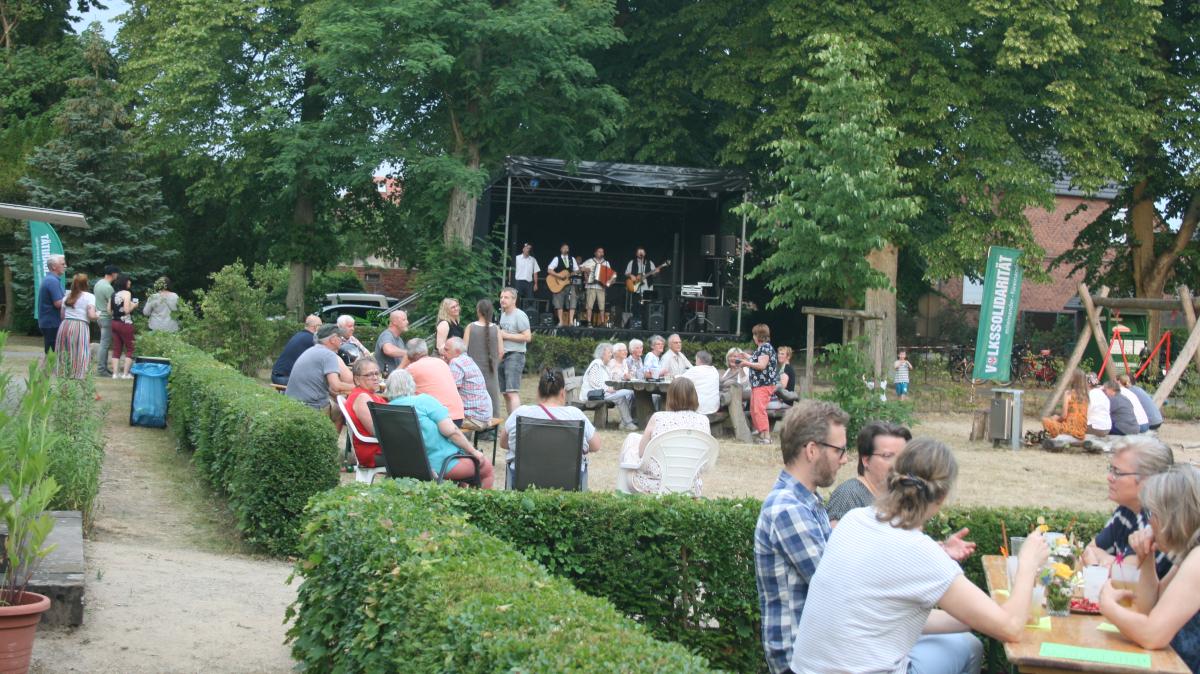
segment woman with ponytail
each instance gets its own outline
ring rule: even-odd
[[[74,275],[69,292],[62,302],[61,313],[62,323],[57,335],[56,351],[58,356],[57,369],[59,376],[77,379],[84,379],[87,373],[90,357],[90,323],[98,318],[94,295],[88,291],[89,279],[86,274],[81,273]]]
[[[1099,607],[1103,615],[1127,637],[1146,649],[1162,649],[1169,644],[1193,672],[1200,672],[1200,549],[1200,468],[1189,464],[1176,464],[1165,472],[1153,475],[1142,484],[1139,495],[1142,506],[1150,513],[1150,529],[1139,530],[1130,536],[1129,542],[1139,561],[1139,579],[1136,591],[1118,590],[1109,581],[1102,589]],[[1155,553],[1161,551],[1169,555],[1177,562],[1160,582],[1155,571]],[[1133,608],[1125,608],[1119,601],[1132,599]]]
[[[1021,550],[1010,599],[1001,606],[965,577],[960,566],[921,529],[943,507],[957,477],[958,465],[948,446],[930,438],[918,438],[909,442],[896,460],[887,491],[873,506],[851,510],[840,520],[825,549],[808,592],[790,666],[792,672],[899,672],[978,673],[981,667],[982,645],[971,629],[1005,641],[1020,640],[1027,619],[1036,573],[1049,554],[1040,532],[1031,532]]]

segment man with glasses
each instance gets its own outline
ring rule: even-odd
[[[775,485],[763,503],[756,526],[754,542],[756,577],[762,620],[761,634],[767,662],[772,674],[788,671],[796,629],[799,625],[810,583],[831,532],[830,522],[816,489],[833,485],[839,468],[847,462],[846,412],[832,402],[803,399],[789,410],[780,425],[783,468]]]
[[[1143,480],[1155,474],[1166,472],[1175,464],[1172,450],[1158,439],[1147,437],[1123,438],[1114,444],[1107,479],[1109,499],[1118,504],[1108,523],[1085,548],[1082,560],[1087,564],[1111,565],[1117,557],[1134,554],[1128,539],[1133,532],[1150,527],[1149,514],[1142,509],[1139,492]],[[1156,555],[1156,569],[1160,579],[1171,569],[1171,560],[1160,550]]]
[[[340,412],[331,405],[331,395],[349,394],[354,388],[351,374],[337,354],[345,335],[337,325],[326,324],[317,329],[316,336],[316,345],[303,352],[294,363],[287,384],[286,395],[295,399],[315,409],[328,411],[340,430],[342,419]]]

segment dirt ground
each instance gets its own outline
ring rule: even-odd
[[[73,629],[40,627],[35,643],[32,673],[41,674],[64,672],[287,672],[294,664],[284,643],[284,609],[295,598],[295,587],[284,584],[292,568],[288,563],[243,554],[228,515],[217,498],[200,485],[186,455],[177,452],[169,431],[128,427],[131,381],[101,379],[97,387],[107,408],[107,451],[94,524],[85,545],[86,585],[84,626]],[[40,351],[40,339],[35,346],[14,338],[5,349],[6,368],[22,371]]]

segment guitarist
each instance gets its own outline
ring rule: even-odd
[[[571,276],[579,273],[579,265],[570,254],[570,248],[567,243],[563,243],[560,248],[560,255],[551,260],[547,266],[547,274],[554,277],[563,282],[561,289],[553,293],[552,302],[559,319],[558,327],[568,327],[573,325],[576,301],[574,287],[569,281]]]
[[[657,266],[647,259],[644,247],[638,247],[635,254],[635,258],[628,263],[625,270],[626,281],[632,281],[638,289],[637,293],[644,296],[645,291],[653,291],[653,287],[649,277],[657,271]]]

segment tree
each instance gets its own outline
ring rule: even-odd
[[[1090,282],[1102,281],[1118,291],[1145,298],[1161,298],[1170,281],[1195,284],[1200,266],[1200,173],[1197,169],[1200,147],[1200,47],[1195,38],[1200,28],[1200,10],[1194,2],[1170,0],[1162,4],[1162,20],[1154,30],[1152,47],[1144,54],[1148,65],[1136,80],[1147,113],[1142,123],[1131,130],[1128,142],[1102,146],[1103,153],[1113,157],[1118,166],[1108,177],[1124,182],[1119,195],[1104,212],[1079,234],[1075,247],[1055,260],[1055,264],[1067,264],[1086,273]],[[1160,312],[1150,312],[1148,338],[1153,344],[1161,333]]]
[[[59,136],[37,149],[29,160],[30,174],[20,182],[33,206],[83,212],[89,221],[88,230],[64,229],[60,234],[72,267],[98,276],[106,264],[116,264],[144,287],[164,273],[175,252],[160,245],[169,215],[162,203],[159,181],[141,171],[142,157],[134,148],[135,141],[126,109],[117,96],[114,63],[96,25],[82,35],[85,58],[91,73],[69,81],[71,97],[65,101],[56,122]]]
[[[137,116],[148,132],[148,147],[157,156],[172,158],[172,170],[189,183],[186,193],[193,211],[224,214],[228,221],[209,225],[252,229],[257,240],[265,241],[270,258],[290,265],[287,310],[299,315],[313,270],[336,262],[340,253],[337,211],[359,204],[340,202],[338,194],[348,189],[373,189],[372,165],[362,164],[347,148],[362,125],[339,127],[327,123],[325,87],[308,61],[316,46],[297,35],[305,0],[284,0],[265,6],[232,0],[133,0],[117,39],[129,55],[123,72],[131,90],[137,94]]]
[[[317,0],[304,12],[304,39],[318,46],[312,63],[328,90],[327,129],[363,128],[355,153],[369,165],[396,165],[405,187],[404,201],[410,213],[444,214],[443,240],[469,246],[474,236],[476,199],[505,155],[545,153],[575,158],[587,142],[598,143],[613,135],[623,102],[612,87],[598,83],[588,55],[620,41],[620,33],[612,24],[615,9],[611,0],[433,0],[342,2],[335,0]]]
[[[907,224],[920,210],[904,179],[905,171],[897,165],[897,132],[890,122],[880,91],[882,85],[861,41],[830,33],[809,39],[817,63],[808,80],[796,83],[808,93],[808,104],[795,130],[769,145],[779,164],[769,181],[778,191],[768,197],[766,208],[749,202],[741,208],[757,225],[753,238],[771,242],[774,252],[752,271],[751,278],[766,277],[768,289],[774,293],[768,307],[787,305],[805,297],[819,296],[860,305],[866,296],[869,309],[886,315],[884,334],[895,334],[896,247],[908,232]],[[894,340],[884,352],[894,349]]]

